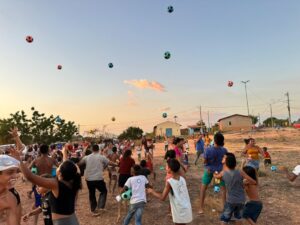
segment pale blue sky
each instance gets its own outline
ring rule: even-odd
[[[161,120],[161,108],[171,107],[168,112],[170,120],[176,113],[179,122],[185,125],[195,123],[199,116],[196,106],[202,105],[204,118],[208,109],[211,113],[211,121],[214,122],[222,116],[234,113],[247,113],[245,99],[244,87],[240,84],[240,80],[251,80],[249,84],[249,93],[250,113],[262,114],[262,118],[269,116],[268,103],[275,100],[283,100],[285,91],[290,91],[293,119],[300,118],[300,41],[300,0],[253,0],[249,1],[233,0],[176,0],[163,1],[159,0],[98,0],[38,1],[2,0],[0,4],[0,79],[1,85],[0,118],[20,109],[29,111],[31,105],[48,114],[53,113],[83,125],[100,126],[109,123],[112,115],[118,120],[110,126],[112,131],[118,132],[128,125],[139,125],[148,130]],[[123,80],[145,79],[163,84],[167,91],[163,92],[137,89],[125,84]],[[287,116],[286,103],[280,102],[274,105],[273,114],[283,118]],[[35,41],[31,44],[26,43],[25,35],[32,35]],[[162,58],[165,51],[170,51],[172,55],[170,61]],[[167,13],[167,5],[173,5],[175,11],[171,14]],[[231,88],[226,87],[228,79],[234,81],[235,85]],[[109,62],[115,63],[113,70],[106,67]],[[61,63],[63,68],[60,72],[55,67]],[[128,96],[129,89],[134,95]],[[128,101],[135,103],[129,105]]]

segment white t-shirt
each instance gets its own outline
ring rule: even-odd
[[[106,157],[97,152],[98,153],[93,153],[83,158],[82,161],[85,162],[86,166],[84,174],[87,181],[94,181],[103,180],[103,172],[104,168],[108,165],[109,161]]]
[[[173,178],[170,178],[166,181],[171,185],[173,191],[173,195],[170,191],[169,196],[170,203],[173,221],[175,223],[188,223],[192,222],[193,218],[192,217],[192,209],[191,205],[188,191],[185,179],[181,176],[179,180],[177,180]]]
[[[294,168],[293,173],[297,176],[299,176],[300,174],[300,165],[298,165]]]
[[[133,204],[141,202],[147,202],[146,198],[146,194],[145,185],[148,184],[148,181],[145,176],[141,175],[137,175],[139,176],[134,176],[129,178],[125,184],[125,186],[126,186],[132,190],[132,196],[130,200],[130,204]]]

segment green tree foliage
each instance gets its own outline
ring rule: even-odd
[[[22,141],[26,144],[39,143],[43,143],[50,144],[59,141],[66,141],[71,140],[72,136],[77,132],[77,128],[74,122],[68,122],[62,119],[58,120],[52,115],[46,117],[44,113],[40,113],[32,107],[32,115],[31,119],[28,119],[24,111],[13,113],[15,114],[10,114],[10,117],[6,119],[0,119],[0,144],[12,143],[11,138],[8,132],[13,127],[18,127],[21,134]]]
[[[250,116],[252,120],[252,124],[256,124],[258,121],[258,116],[250,115],[248,116]]]
[[[273,118],[273,126],[279,126],[284,127],[288,126],[288,119],[278,119],[275,117],[270,117],[268,118],[267,119],[263,121],[263,124],[268,127],[271,127],[272,125],[272,118]]]
[[[141,128],[137,127],[128,127],[127,129],[120,134],[118,138],[122,140],[126,139],[137,140],[135,139],[140,139],[142,137],[143,131]]]

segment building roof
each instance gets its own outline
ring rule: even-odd
[[[160,123],[153,127],[155,128],[160,125],[167,123],[171,123],[176,125],[179,126],[183,126],[179,124],[171,121],[167,121]]]
[[[222,120],[237,116],[239,117],[243,117],[252,118],[249,116],[238,114],[234,114],[220,119],[219,118],[218,122],[222,121]]]
[[[200,130],[201,126],[199,125],[188,125],[188,128],[195,129],[199,128]]]

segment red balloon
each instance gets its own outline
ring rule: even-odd
[[[62,69],[62,65],[58,65],[57,68],[59,70],[61,70]]]
[[[33,41],[33,37],[31,36],[26,36],[26,40],[28,43],[32,43]]]
[[[228,81],[228,87],[232,87],[233,85],[233,81]]]

